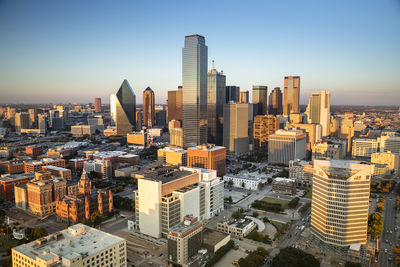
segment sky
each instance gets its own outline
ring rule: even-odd
[[[93,102],[94,97],[101,97],[103,103],[109,103],[109,95],[116,92],[124,79],[128,80],[136,95],[137,103],[142,103],[142,92],[148,85],[154,90],[157,104],[165,104],[168,90],[175,90],[182,82],[182,51],[185,35],[198,34],[205,36],[208,49],[208,65],[215,59],[215,67],[226,75],[227,85],[239,85],[242,91],[251,90],[252,85],[267,85],[270,91],[275,87],[283,87],[284,76],[301,75],[301,104],[306,104],[311,93],[322,90],[331,91],[331,105],[399,105],[400,98],[400,0],[351,0],[255,1],[154,1],[84,1],[0,0],[0,103],[46,103]]]

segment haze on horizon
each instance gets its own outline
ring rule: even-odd
[[[202,1],[195,5],[184,1],[150,1],[146,2],[126,1],[111,2],[107,1],[16,1],[6,0],[0,2],[0,100],[0,104],[23,103],[44,103],[93,102],[93,97],[101,97],[103,103],[109,103],[109,95],[116,92],[124,79],[129,81],[137,97],[137,103],[141,104],[143,91],[148,85],[155,91],[156,103],[165,104],[168,90],[176,90],[182,79],[182,51],[185,35],[197,33],[205,36],[208,49],[208,64],[214,59],[217,70],[222,70],[227,78],[227,85],[236,85],[251,92],[252,85],[267,85],[270,91],[275,87],[283,87],[284,75],[301,75],[301,104],[306,104],[312,92],[325,89],[331,91],[331,105],[398,105],[400,101],[400,33],[400,2],[395,0],[371,1],[255,1],[250,5],[241,1]]]

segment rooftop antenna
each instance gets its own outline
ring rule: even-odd
[[[213,59],[212,62],[212,69],[215,69],[215,64]]]

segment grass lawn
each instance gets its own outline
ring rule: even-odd
[[[305,198],[311,199],[312,197],[312,189],[310,188],[307,192],[304,197]]]
[[[281,230],[284,225],[283,223],[271,220],[270,223],[276,228],[278,232]]]
[[[262,200],[262,201],[270,203],[277,203],[281,204],[284,209],[288,208],[288,204],[289,202],[288,200],[276,198],[264,197]]]

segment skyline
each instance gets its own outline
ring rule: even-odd
[[[129,81],[141,105],[142,93],[148,86],[154,90],[156,104],[165,104],[168,90],[175,90],[182,82],[182,49],[184,45],[184,35],[199,34],[205,37],[209,52],[207,69],[211,69],[211,61],[215,60],[217,71],[223,70],[228,85],[240,86],[241,91],[252,91],[252,85],[267,85],[270,93],[274,87],[283,87],[284,76],[301,76],[300,105],[306,105],[311,93],[326,90],[331,92],[331,105],[397,105],[400,98],[399,86],[400,80],[400,52],[397,48],[400,36],[393,34],[400,25],[400,4],[395,1],[383,1],[379,3],[364,1],[325,3],[310,1],[301,4],[294,2],[286,7],[284,3],[255,3],[251,6],[244,6],[237,3],[223,2],[212,5],[216,13],[210,14],[208,5],[196,6],[196,11],[185,2],[157,3],[160,8],[154,9],[152,4],[123,2],[117,7],[104,2],[88,3],[69,2],[56,4],[49,1],[40,1],[34,3],[5,1],[0,4],[0,33],[6,38],[0,44],[0,89],[2,93],[1,104],[26,103],[44,103],[93,102],[94,97],[101,97],[104,104],[108,104],[110,94],[114,93],[124,78]],[[191,20],[192,13],[208,15],[204,20]],[[241,13],[237,18],[229,15],[236,11]],[[370,11],[375,15],[371,20]]]

